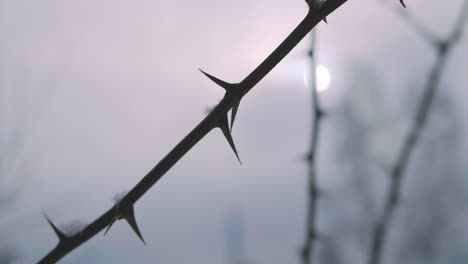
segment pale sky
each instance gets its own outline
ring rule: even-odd
[[[256,0],[222,1],[218,0],[172,1],[84,0],[80,1],[46,0],[41,1],[0,0],[0,42],[2,97],[2,146],[17,123],[27,122],[26,145],[12,160],[7,177],[9,184],[20,184],[21,192],[15,205],[0,217],[0,238],[18,249],[24,263],[36,262],[58,242],[40,212],[45,213],[59,225],[74,219],[90,222],[112,205],[112,197],[120,191],[130,189],[177,143],[203,118],[205,108],[217,103],[223,91],[198,72],[197,67],[227,81],[240,81],[270,53],[304,17],[307,11],[304,1]],[[302,82],[307,63],[305,55],[309,42],[307,38],[245,98],[240,107],[233,134],[243,165],[239,164],[219,131],[213,131],[192,150],[136,204],[137,221],[149,247],[143,246],[125,223],[117,223],[105,238],[101,233],[65,258],[62,263],[225,263],[224,228],[226,214],[233,208],[240,208],[244,214],[246,254],[255,263],[295,263],[297,250],[303,239],[306,167],[297,159],[308,148],[310,125],[310,91]],[[432,51],[391,12],[375,0],[351,0],[328,18],[329,25],[319,25],[319,61],[331,71],[331,88],[321,96],[325,106],[331,109],[339,103],[355,61],[372,65],[384,79],[382,87],[392,102],[400,90],[420,81],[433,62]],[[462,1],[407,0],[408,6],[437,33],[447,35]],[[468,66],[468,52],[459,48],[468,45],[466,36],[454,52],[444,79],[448,89],[467,95],[462,85],[468,81],[462,70]],[[319,173],[324,185],[333,185],[333,165],[327,146],[333,146],[333,126],[325,123],[321,145]],[[463,104],[466,96],[457,96],[462,114],[468,110]]]

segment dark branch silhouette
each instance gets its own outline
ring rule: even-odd
[[[249,75],[244,80],[239,83],[228,83],[210,75],[205,74],[214,82],[224,88],[226,92],[223,98],[215,108],[179,143],[132,189],[119,202],[82,230],[76,234],[71,236],[63,235],[63,232],[56,232],[59,237],[59,244],[45,256],[39,263],[54,263],[97,234],[109,226],[117,219],[134,219],[134,204],[181,158],[205,136],[213,129],[218,127],[222,130],[233,150],[237,153],[231,135],[231,131],[227,125],[227,114],[231,109],[231,129],[234,122],[236,112],[242,98],[261,80],[296,46],[316,25],[348,0],[329,0],[318,5],[306,1],[309,6],[309,11],[304,19],[284,41]],[[50,220],[50,225],[54,226]]]
[[[380,219],[376,225],[373,233],[368,262],[370,264],[377,264],[381,263],[384,244],[387,239],[387,234],[401,195],[404,176],[407,167],[413,152],[423,130],[424,130],[436,93],[440,86],[440,81],[447,64],[449,56],[454,47],[460,40],[464,27],[465,23],[468,18],[468,1],[465,1],[462,9],[451,34],[446,39],[432,37],[435,36],[419,23],[406,12],[398,12],[418,34],[424,37],[427,42],[431,44],[436,53],[436,61],[428,76],[427,82],[411,127],[403,142],[396,161],[391,171],[390,186],[386,195],[382,214]]]
[[[311,43],[311,47],[309,54],[311,60],[312,70],[310,74],[311,78],[312,110],[313,117],[312,126],[312,136],[310,144],[310,148],[306,158],[308,165],[307,207],[306,216],[306,221],[305,240],[301,252],[301,260],[303,264],[308,264],[312,262],[314,250],[314,243],[318,237],[318,233],[316,229],[316,225],[318,212],[317,203],[320,194],[317,185],[317,153],[321,123],[324,114],[321,108],[318,95],[316,77],[317,79],[316,70],[316,65],[317,63],[315,54],[316,52],[316,33],[314,29],[311,33],[312,37]]]

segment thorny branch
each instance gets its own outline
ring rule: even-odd
[[[114,206],[78,233],[68,237],[50,221],[48,221],[59,239],[59,244],[38,263],[54,263],[97,234],[118,219],[126,219],[135,231],[139,234],[134,215],[134,204],[181,158],[206,135],[214,128],[220,128],[234,152],[238,155],[231,136],[232,126],[234,122],[238,107],[242,98],[280,62],[316,25],[348,0],[328,0],[319,6],[308,3],[309,11],[304,19],[292,32],[255,70],[239,83],[228,83],[208,74],[203,72],[207,77],[226,90],[223,98],[215,108],[179,143],[127,194]],[[227,114],[231,109],[231,121],[229,128]]]
[[[432,41],[438,38],[425,38],[431,44],[436,53],[436,60],[434,65],[428,76],[428,79],[411,128],[405,138],[400,150],[395,164],[391,171],[391,180],[389,189],[384,202],[383,212],[379,221],[376,225],[373,233],[369,257],[369,264],[377,264],[381,263],[383,249],[389,227],[400,199],[402,190],[403,177],[415,147],[426,124],[429,116],[436,92],[439,88],[442,75],[453,47],[457,44],[461,37],[468,15],[468,1],[465,1],[462,9],[452,32],[447,38],[437,41]],[[399,12],[418,33],[425,36],[427,31],[413,22],[408,13],[403,13]]]
[[[308,184],[307,188],[308,194],[307,200],[306,223],[306,231],[304,244],[301,251],[301,256],[302,264],[308,264],[313,261],[314,243],[318,237],[318,233],[316,230],[316,226],[318,211],[317,201],[320,195],[317,185],[317,173],[316,169],[317,165],[317,153],[321,123],[324,113],[321,108],[321,107],[317,90],[316,73],[316,67],[317,63],[315,54],[316,52],[316,32],[314,29],[311,33],[312,37],[311,42],[311,48],[309,54],[311,61],[312,71],[310,75],[312,80],[310,80],[312,91],[312,111],[313,115],[312,128],[312,138],[310,144],[310,148],[306,158],[308,165]]]

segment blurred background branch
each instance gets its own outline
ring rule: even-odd
[[[315,189],[309,188],[309,162],[300,165],[290,160],[298,153],[310,152],[313,138],[315,107],[312,103],[310,74],[315,72],[305,55],[311,47],[308,37],[264,79],[242,104],[234,132],[244,166],[238,166],[220,133],[216,130],[179,162],[157,186],[135,205],[147,247],[142,246],[127,225],[116,223],[106,237],[99,235],[65,258],[63,263],[133,263],[136,256],[141,263],[291,263],[304,261],[299,251],[310,243],[309,262],[324,264],[368,263],[375,225],[380,219],[398,149],[414,122],[413,114],[427,85],[426,73],[432,70],[436,49],[448,34],[462,1],[407,0],[409,10],[404,10],[397,0],[388,0],[389,6],[382,5],[381,0],[353,1],[328,18],[329,24],[320,29],[314,60],[333,84],[325,91],[318,85],[320,104],[328,115],[320,123],[318,152],[313,156]],[[37,1],[0,0],[1,66],[1,150],[10,149],[4,156],[0,187],[4,206],[0,206],[0,262],[34,263],[39,255],[56,245],[57,239],[40,216],[43,209],[67,235],[81,228],[110,206],[109,198],[131,186],[161,158],[203,117],[202,107],[221,100],[223,90],[210,85],[195,69],[201,67],[230,80],[238,80],[260,63],[306,13],[304,1],[265,0],[249,1],[141,1],[87,0],[68,2],[49,0]],[[411,153],[392,222],[388,224],[380,262],[408,264],[467,263],[468,225],[468,186],[467,93],[467,35],[463,36],[445,66],[425,124]],[[53,85],[46,78],[60,81],[52,103],[45,99],[44,91]],[[233,201],[243,209],[226,216],[226,209]],[[319,235],[308,242],[308,234],[316,231]],[[46,115],[39,114],[44,104],[49,108]],[[313,201],[315,209],[309,211],[309,201]],[[313,218],[314,224],[306,223],[308,217]],[[312,192],[319,187],[318,198]]]
[[[376,225],[373,233],[368,262],[370,264],[379,264],[382,260],[383,251],[387,238],[387,234],[394,216],[395,211],[398,206],[400,201],[404,177],[409,162],[416,145],[418,142],[427,122],[435,96],[441,85],[441,78],[446,67],[449,56],[453,48],[459,41],[464,28],[468,13],[468,2],[465,1],[451,33],[446,39],[438,40],[432,34],[406,11],[398,12],[415,32],[425,37],[424,39],[431,45],[436,55],[436,61],[428,76],[425,88],[421,97],[412,126],[408,132],[403,142],[395,163],[391,170],[390,183],[384,202],[383,210],[379,220]]]
[[[318,66],[316,58],[317,46],[317,33],[315,29],[311,33],[311,46],[308,54],[310,59],[311,70],[309,74],[310,78],[310,90],[312,102],[312,115],[310,147],[306,157],[308,169],[307,199],[305,240],[301,250],[301,259],[303,264],[313,263],[314,255],[314,245],[319,237],[317,229],[318,209],[318,200],[320,193],[318,186],[317,167],[317,158],[321,123],[324,113],[320,105],[317,83],[317,66]]]

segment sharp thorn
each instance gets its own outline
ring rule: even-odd
[[[207,73],[200,69],[198,70],[211,80],[217,84],[222,87],[227,91],[231,89],[233,85],[217,78]]]
[[[134,210],[133,206],[125,213],[124,217],[127,222],[131,227],[136,234],[138,236],[145,246],[148,246],[142,236],[135,219]]]
[[[231,116],[230,131],[232,132],[233,125],[236,117],[237,112],[239,107],[240,101],[236,101],[233,106],[231,110]]]
[[[327,18],[326,16],[323,20],[327,25],[328,23]]]
[[[106,235],[114,223],[115,221],[116,220],[112,221],[106,229],[104,233],[104,237]]]
[[[400,2],[405,9],[406,7],[406,3],[405,5],[404,0],[400,0]]]
[[[237,151],[229,129],[227,116],[225,116],[222,120],[221,118],[220,124],[217,126],[220,128],[229,144],[234,152],[240,164],[242,165],[242,163],[240,159]]]
[[[53,222],[49,219],[45,213],[43,213],[44,218],[45,217],[49,224],[52,228],[55,233],[58,237],[60,241],[63,241],[67,239],[67,237]]]

